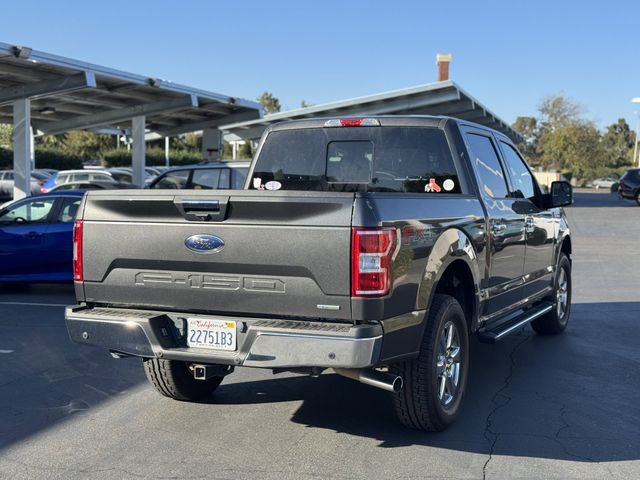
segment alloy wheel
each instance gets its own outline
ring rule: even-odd
[[[449,321],[444,326],[441,332],[439,342],[439,347],[436,364],[438,388],[438,398],[442,406],[447,406],[451,404],[455,398],[459,388],[461,373],[461,350],[459,333],[453,322]]]

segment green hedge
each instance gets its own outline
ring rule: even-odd
[[[74,169],[82,168],[82,158],[53,149],[49,148],[36,148],[35,157],[36,168],[51,168],[59,170]],[[104,167],[131,166],[131,152],[124,149],[114,149],[106,151],[101,155],[101,160]],[[170,164],[175,165],[194,164],[202,161],[202,155],[198,152],[179,150],[170,150]],[[146,165],[165,165],[164,150],[160,148],[149,148],[146,152]],[[0,169],[9,169],[13,168],[13,150],[0,147]]]
[[[82,168],[82,159],[76,156],[63,153],[58,150],[47,148],[36,148],[35,157],[36,168],[51,168],[59,170]],[[13,150],[0,147],[0,169],[9,169],[13,168]]]

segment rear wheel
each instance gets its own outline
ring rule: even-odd
[[[561,253],[556,274],[553,296],[553,309],[543,316],[531,322],[531,326],[536,333],[543,334],[557,334],[563,332],[566,328],[569,319],[571,308],[571,263],[568,257],[565,253]]]
[[[640,191],[638,191],[635,196],[635,200],[638,205],[640,205]]]
[[[206,380],[196,380],[186,362],[152,358],[154,359],[143,359],[144,370],[148,380],[155,389],[163,395],[177,400],[186,401],[194,401],[201,400],[211,395],[215,389],[219,386],[222,381],[223,377],[213,377]]]
[[[417,358],[390,367],[391,372],[402,377],[404,381],[404,388],[394,396],[394,405],[399,421],[409,428],[428,431],[441,431],[447,428],[459,414],[466,387],[468,367],[468,330],[463,310],[457,300],[450,296],[437,294],[435,298],[428,317],[420,351]]]

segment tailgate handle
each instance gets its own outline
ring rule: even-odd
[[[186,200],[177,199],[173,201],[177,207],[187,220],[208,221],[215,220],[219,221],[224,220],[227,208],[228,199],[221,201],[218,199],[204,200],[192,199]]]

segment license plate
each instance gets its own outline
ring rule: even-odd
[[[192,347],[205,348],[217,350],[236,351],[236,322],[228,320],[219,320],[190,318],[186,320],[188,324],[187,333],[187,346]]]

